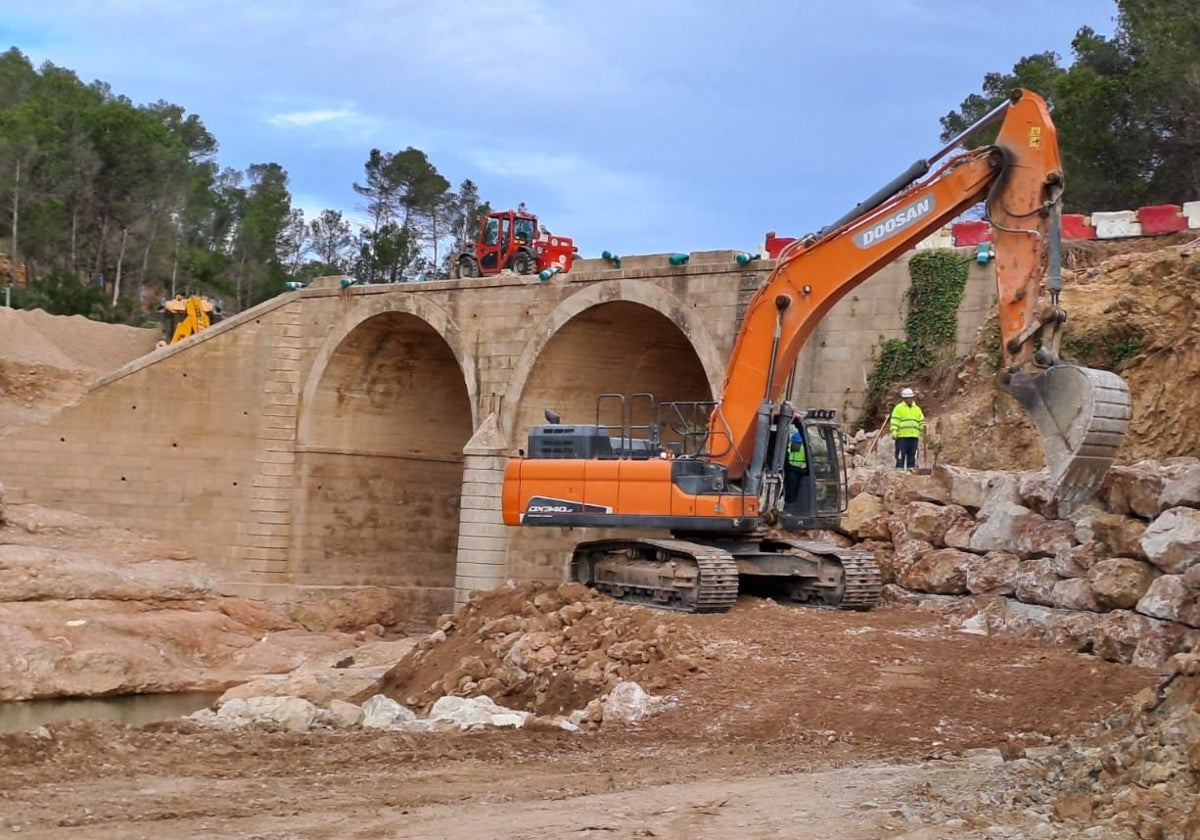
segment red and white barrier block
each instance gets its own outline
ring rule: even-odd
[[[1185,230],[1200,230],[1200,200],[1179,205],[1169,204],[1144,206],[1134,210],[1097,212],[1090,214],[1062,214],[1063,239],[1111,239],[1158,236]],[[957,222],[935,232],[915,247],[922,248],[977,246],[994,239],[990,222],[977,220]],[[762,253],[773,259],[789,244],[795,240],[791,237],[777,237],[774,232],[768,232]]]
[[[1200,229],[1200,200],[1179,205],[1170,204],[1145,206],[1136,210],[1095,212],[1090,215],[1076,214],[1062,214],[1062,230],[1064,239],[1113,239],[1158,236],[1190,229]],[[985,220],[954,223],[951,227],[955,247],[972,246],[992,240],[991,226]]]

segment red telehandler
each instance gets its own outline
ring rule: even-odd
[[[533,274],[554,267],[564,273],[570,270],[577,251],[572,239],[540,231],[537,217],[521,211],[508,210],[493,212],[481,218],[480,230],[472,252],[459,254],[454,263],[454,277],[470,278],[496,274],[505,269],[524,275]]]

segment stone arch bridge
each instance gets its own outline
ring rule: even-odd
[[[773,264],[764,260],[738,266],[733,252],[702,252],[676,267],[663,255],[626,258],[619,270],[593,259],[547,281],[507,274],[484,279],[341,288],[335,277],[271,300],[173,346],[157,350],[94,383],[84,397],[40,426],[19,428],[0,438],[0,474],[11,499],[66,508],[188,544],[220,573],[224,590],[254,596],[274,587],[340,588],[373,585],[402,590],[416,619],[450,610],[455,597],[512,577],[562,579],[570,546],[579,537],[558,529],[509,529],[501,523],[499,499],[504,459],[523,445],[527,431],[551,406],[569,421],[592,422],[598,393],[651,392],[660,400],[707,400],[719,389],[743,308]],[[798,367],[795,397],[800,404],[839,408],[854,417],[880,338],[902,335],[904,294],[910,282],[903,258],[844,298],[811,340]],[[967,343],[994,296],[994,283],[977,268],[960,315],[960,334]]]

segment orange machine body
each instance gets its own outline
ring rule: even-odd
[[[536,524],[541,520],[569,515],[573,524],[612,527],[663,527],[729,531],[750,530],[757,525],[759,499],[731,488],[729,492],[705,494],[688,493],[672,480],[673,459],[655,458],[645,460],[543,459],[517,458],[506,465],[502,500],[504,519],[507,524]]]
[[[1035,93],[1019,91],[1007,107],[994,145],[951,153],[927,179],[911,182],[833,228],[792,243],[780,256],[772,272],[749,303],[727,367],[724,383],[708,422],[706,443],[695,457],[719,472],[705,473],[701,481],[684,475],[676,459],[517,458],[507,465],[503,493],[504,522],[511,525],[665,526],[677,531],[742,531],[769,506],[760,489],[770,485],[766,472],[782,462],[777,441],[765,445],[762,437],[775,434],[775,417],[782,419],[786,387],[804,343],[835,304],[890,261],[985,198],[995,231],[1001,336],[1007,365],[1027,364],[1034,350],[1030,337],[1038,326],[1036,308],[1046,246],[1047,219],[1061,192],[1062,176],[1055,130],[1044,102]]]

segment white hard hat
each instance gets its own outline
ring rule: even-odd
[[[915,395],[913,389],[906,387],[900,391],[900,396],[905,399],[913,398]]]

